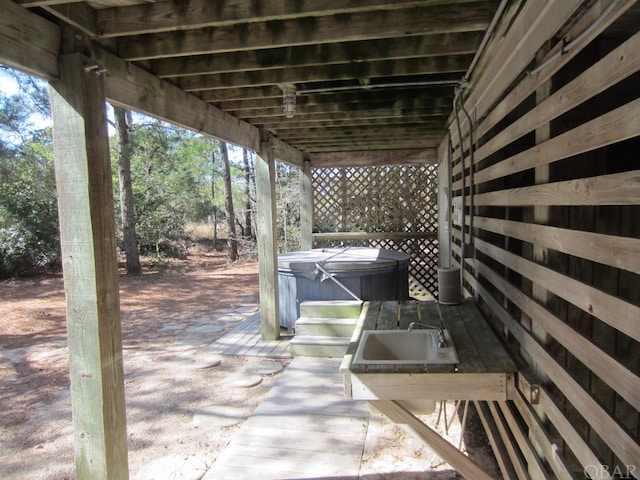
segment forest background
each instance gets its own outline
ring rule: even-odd
[[[183,255],[189,242],[199,242],[217,249],[228,247],[230,260],[256,257],[254,154],[237,147],[188,131],[140,114],[115,109],[108,105],[108,117],[115,204],[114,214],[118,231],[118,245],[123,258],[126,249],[124,204],[121,200],[123,182],[121,156],[127,154],[130,174],[130,192],[134,223],[135,253],[160,259]],[[13,88],[0,88],[0,278],[29,275],[60,269],[60,252],[53,153],[52,124],[46,83],[7,68],[0,72],[0,87],[13,83]],[[277,215],[279,247],[280,252],[299,249],[299,171],[279,161],[276,166]]]

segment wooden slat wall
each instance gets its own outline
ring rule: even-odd
[[[470,199],[469,124],[461,111],[462,149],[456,123],[449,130],[452,149],[439,148],[442,161],[450,149],[451,197],[461,196],[465,184],[465,229],[453,226],[452,263],[460,265],[464,242],[464,291],[473,296],[523,367],[518,380],[517,399],[483,406],[483,420],[493,445],[502,446],[499,453],[507,478],[612,478],[614,473],[640,475],[640,8],[636,1],[617,1],[610,15],[584,39],[586,40],[533,76],[526,73],[561,48],[562,37],[570,41],[587,28],[613,1],[605,0],[588,3],[590,9],[582,10],[577,3],[530,0],[510,9],[488,47],[463,101],[473,120],[475,171],[473,204]],[[542,11],[542,22],[528,22],[527,17]],[[490,65],[502,65],[500,78]],[[554,16],[548,12],[563,4]],[[576,3],[567,18],[569,3]]]

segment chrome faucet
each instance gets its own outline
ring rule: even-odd
[[[444,335],[444,331],[441,327],[425,324],[418,322],[411,322],[408,327],[408,331],[412,331],[416,326],[420,326],[425,328],[434,329],[437,331],[438,339],[438,348],[446,348],[448,345],[446,339]]]

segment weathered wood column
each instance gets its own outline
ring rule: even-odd
[[[270,143],[264,141],[261,145],[261,151],[256,157],[257,231],[258,250],[259,260],[259,276],[261,331],[263,340],[278,340],[280,331],[279,324],[277,250],[276,197],[275,170],[275,158]]]
[[[54,129],[54,148],[63,268],[66,298],[76,473],[77,479],[128,479],[127,444],[119,303],[119,291],[111,165],[107,129],[103,78],[90,69],[91,61],[79,54],[69,54],[60,57],[60,80],[51,83],[50,92]]]
[[[313,195],[311,173],[311,162],[306,158],[301,169],[299,178],[300,182],[300,241],[302,250],[311,249],[313,244],[312,232],[313,226]]]

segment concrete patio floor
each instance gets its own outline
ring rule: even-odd
[[[463,478],[436,457],[430,449],[418,440],[407,436],[382,415],[370,413],[367,402],[345,399],[342,374],[338,371],[342,358],[295,357],[285,369],[254,412],[233,435],[229,443],[204,475],[203,480],[238,480],[259,478],[264,480],[319,479],[406,480],[410,479],[439,480]],[[217,341],[212,350],[221,355],[255,355],[268,358],[289,358],[288,337],[275,342],[263,342],[260,337],[258,313]],[[377,449],[386,444],[383,455],[373,453]],[[493,459],[488,459],[489,464],[499,475]],[[449,428],[454,437],[459,424]],[[397,437],[389,437],[390,431],[397,431]],[[432,424],[438,415],[433,414]]]
[[[354,402],[343,397],[342,377],[339,371],[340,359],[297,357],[292,361],[248,420],[243,424],[203,478],[207,480],[215,480],[319,478],[358,478],[359,471],[369,420],[369,411],[365,402]]]

